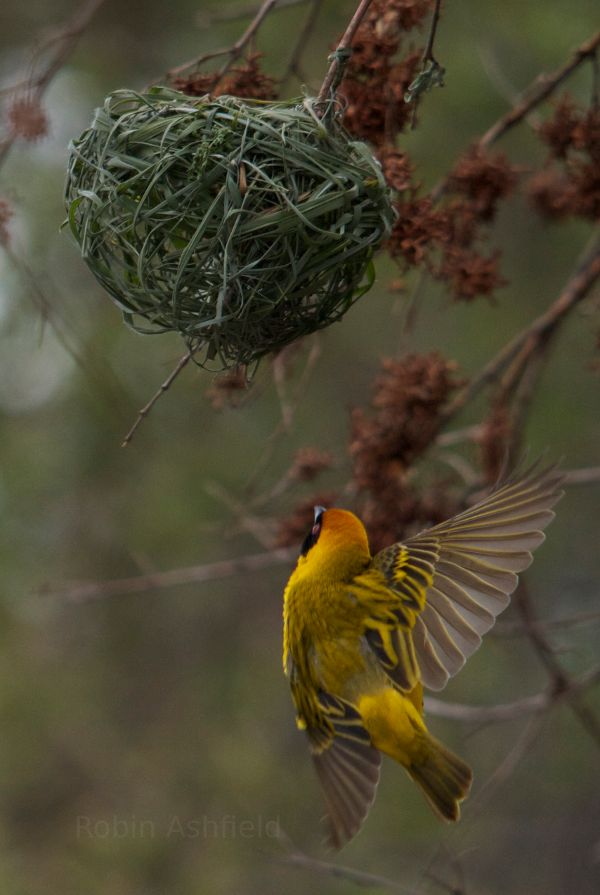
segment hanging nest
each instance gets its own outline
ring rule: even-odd
[[[121,89],[108,96],[90,127],[71,146],[66,189],[68,221],[88,266],[122,311],[126,322],[140,333],[179,331],[200,365],[209,362],[225,367],[251,362],[341,318],[353,302],[373,285],[372,251],[389,234],[394,215],[380,167],[365,145],[353,141],[333,119],[326,125],[314,114],[310,102],[266,103],[227,96],[194,98],[160,87],[143,95]]]

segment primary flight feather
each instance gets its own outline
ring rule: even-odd
[[[473,776],[469,767],[429,733],[423,719],[423,686],[439,691],[480,645],[482,635],[491,628],[518,583],[517,575],[531,564],[533,550],[545,539],[542,531],[554,516],[551,508],[561,496],[562,475],[556,468],[534,469],[505,483],[481,502],[448,520],[371,556],[365,527],[355,515],[342,509],[315,508],[315,520],[284,593],[284,670],[289,679],[299,727],[306,731],[327,807],[330,845],[339,848],[357,833],[375,797],[382,752],[399,762],[421,789],[436,813],[445,820],[458,820],[460,801],[467,796]]]

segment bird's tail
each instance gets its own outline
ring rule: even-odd
[[[468,794],[472,780],[472,771],[468,765],[434,738],[427,734],[425,747],[407,769],[411,777],[420,787],[436,813],[445,820],[456,821],[460,816],[459,804]]]

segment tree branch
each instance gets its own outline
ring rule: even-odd
[[[144,418],[149,414],[155,404],[160,398],[170,387],[193,356],[193,351],[189,350],[187,354],[183,355],[175,368],[168,377],[162,384],[150,400],[138,413],[138,417],[126,435],[121,444],[122,447],[127,447]]]
[[[536,618],[533,606],[526,586],[522,583],[515,596],[515,603],[523,619],[525,628],[531,643],[552,680],[552,698],[556,700],[560,699],[566,694],[574,697],[578,696],[577,688],[573,694],[573,688],[576,684],[564,670],[556,657],[554,651],[544,635]],[[600,747],[600,723],[594,713],[576,698],[569,698],[568,701],[571,709],[597,746]]]
[[[229,57],[215,76],[215,87],[234,62],[238,59],[247,45],[254,37],[265,19],[279,0],[264,0],[253,19],[242,35],[232,46],[210,52],[171,69],[167,73],[167,78],[171,80],[188,70],[196,70],[209,60],[225,55]]]
[[[446,702],[433,697],[425,697],[425,708],[428,713],[446,719],[464,722],[497,722],[511,720],[518,717],[543,712],[562,701],[569,701],[586,689],[600,682],[600,666],[596,666],[579,677],[568,681],[558,690],[553,686],[548,690],[513,702],[488,706],[476,706],[459,703]]]
[[[593,238],[592,247],[585,251],[575,270],[557,299],[549,308],[509,342],[454,399],[442,413],[440,417],[440,428],[461,410],[488,384],[494,381],[521,352],[520,369],[526,363],[539,346],[553,335],[559,325],[567,315],[589,292],[600,277],[600,236],[597,232]],[[517,382],[519,377],[515,377],[513,382]]]
[[[331,63],[320,89],[316,102],[317,105],[322,105],[332,99],[342,79],[347,62],[351,54],[351,45],[357,30],[370,6],[373,0],[361,0],[338,45],[331,57]]]
[[[4,95],[22,90],[29,91],[36,100],[40,100],[49,85],[75,48],[79,40],[89,25],[94,16],[107,0],[89,0],[78,8],[76,13],[59,29],[55,33],[51,39],[41,43],[36,54],[38,56],[54,44],[55,50],[46,65],[39,74],[12,85],[2,91]],[[4,163],[12,147],[18,138],[16,134],[10,133],[0,144],[0,166]]]
[[[540,74],[523,93],[511,110],[494,123],[483,135],[478,142],[477,146],[481,149],[485,149],[495,142],[530,113],[533,109],[549,97],[563,81],[567,79],[585,60],[593,58],[600,44],[600,30],[576,49],[570,60],[557,70],[549,74]]]
[[[230,577],[241,574],[259,572],[266,568],[288,564],[294,560],[297,555],[297,549],[284,548],[206,564],[105,581],[75,582],[59,588],[40,588],[39,595],[71,603],[83,603],[98,599],[136,594],[190,584],[198,584]]]

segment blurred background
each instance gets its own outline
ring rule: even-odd
[[[214,375],[188,366],[124,450],[120,443],[142,407],[177,363],[183,345],[176,335],[144,337],[132,333],[87,270],[66,230],[62,197],[68,142],[82,131],[107,92],[120,87],[140,88],[192,57],[233,44],[250,19],[236,2],[106,0],[44,94],[48,135],[13,145],[0,170],[0,198],[11,210],[0,255],[0,502],[2,515],[0,609],[0,793],[0,890],[9,893],[140,895],[207,892],[300,893],[308,889],[339,895],[356,890],[356,882],[309,862],[289,863],[290,842],[303,853],[388,879],[402,891],[593,893],[600,883],[600,746],[565,704],[539,717],[523,714],[496,724],[430,718],[433,731],[474,766],[476,782],[461,823],[451,830],[440,824],[399,767],[385,763],[377,802],[362,833],[337,857],[325,856],[320,847],[322,801],[281,669],[281,594],[293,561],[197,583],[75,600],[73,581],[105,581],[242,558],[273,545],[279,519],[315,491],[310,483],[277,490],[299,447],[330,451],[333,461],[318,487],[335,489],[347,480],[350,409],[367,403],[381,357],[436,350],[457,361],[462,377],[471,375],[558,296],[590,234],[589,222],[544,223],[519,195],[505,203],[492,232],[508,283],[491,302],[451,303],[440,285],[427,280],[420,289],[417,322],[408,335],[402,324],[417,274],[399,295],[388,288],[398,272],[383,255],[377,262],[378,284],[343,319],[291,359],[284,386],[294,412],[282,428],[282,387],[265,361],[238,407],[214,408]],[[508,109],[512,96],[542,71],[558,68],[597,25],[597,3],[448,1],[435,46],[447,71],[446,87],[426,95],[417,129],[401,138],[426,186],[435,184],[467,145]],[[547,629],[563,666],[575,676],[590,669],[598,657],[600,483],[570,487],[526,581],[540,619],[587,618],[588,622]],[[572,470],[599,464],[600,414],[594,307],[589,299],[569,317],[546,369],[529,416],[526,444],[532,458],[545,450]],[[545,691],[549,677],[509,608],[500,626],[441,697],[453,702],[490,706]],[[0,19],[0,74],[5,88],[31,74],[32,48],[77,13],[75,0],[4,0]],[[329,49],[355,9],[353,3],[326,0],[302,61],[309,92],[320,85]],[[257,40],[268,73],[281,76],[308,9],[295,3],[271,14]],[[501,146],[517,165],[539,164],[544,152],[526,124],[507,135]],[[569,90],[586,104],[592,84],[588,66],[569,81]],[[484,399],[456,421],[457,428],[481,417]],[[600,712],[598,688],[585,693],[585,705]],[[284,93],[299,93],[301,85],[292,76]]]

